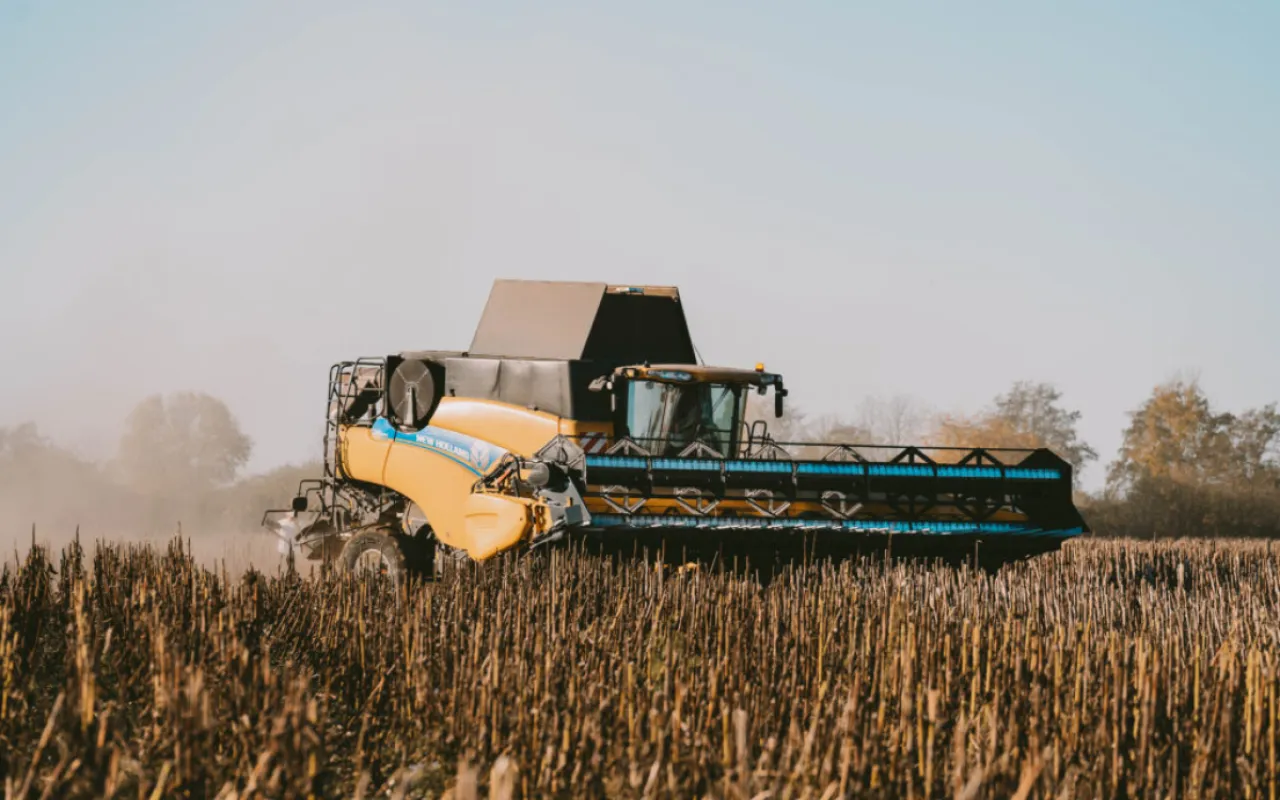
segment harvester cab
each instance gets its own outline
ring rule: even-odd
[[[645,445],[647,451],[668,456],[686,455],[704,450],[721,454],[736,452],[743,447],[749,450],[767,440],[767,425],[763,419],[750,426],[745,418],[746,406],[753,392],[762,396],[772,387],[774,391],[776,416],[782,416],[786,391],[780,375],[765,372],[761,364],[753,371],[683,364],[645,365],[621,367],[592,383],[592,390],[610,392],[613,428],[620,438]]]
[[[631,553],[641,550],[678,560],[746,556],[757,565],[782,559],[876,553],[997,563],[1053,550],[1088,529],[1072,502],[1071,465],[1048,450],[962,449],[775,441],[763,417],[749,423],[748,399],[772,393],[774,415],[782,416],[787,390],[775,372],[703,365],[693,346],[677,289],[668,287],[498,280],[468,351],[412,351],[336,363],[330,370],[323,476],[303,483],[291,509],[267,511],[263,522],[308,559],[336,560],[346,569],[431,573],[440,556],[482,561],[499,553],[583,540],[599,551]]]

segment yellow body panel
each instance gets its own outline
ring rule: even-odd
[[[586,423],[498,401],[445,397],[430,421],[430,425],[486,440],[522,457],[530,457],[557,435],[576,435],[588,432],[612,433],[612,425],[598,422]]]
[[[431,420],[429,425],[484,440],[523,457],[529,457],[558,434],[562,417],[496,401],[444,397]]]
[[[382,484],[385,465],[391,445],[390,441],[374,439],[371,428],[365,427],[343,427],[339,433],[340,442],[339,449],[340,461],[343,471],[353,479],[376,484]]]
[[[466,531],[464,505],[479,477],[476,472],[445,456],[430,450],[421,449],[402,442],[396,442],[391,446],[381,484],[403,495],[417,505],[427,517],[438,539],[448,546],[461,548],[471,553],[472,549]]]
[[[470,494],[465,501],[465,528],[468,540],[468,552],[472,558],[479,560],[486,559],[514,545],[524,537],[533,522],[532,515],[533,501],[529,499],[490,494]]]
[[[426,430],[435,429],[469,437],[490,445],[488,458],[476,462],[466,452],[452,454],[412,441],[393,441],[378,437],[370,427],[356,426],[341,428],[341,460],[344,471],[354,479],[383,486],[405,496],[422,510],[440,542],[464,550],[474,559],[481,560],[513,545],[530,532],[534,520],[527,504],[514,498],[474,495],[473,489],[478,480],[498,463],[496,456],[502,451],[529,458],[558,435],[577,435],[588,432],[611,434],[611,425],[583,424],[551,414],[495,401],[447,397],[441,401]]]

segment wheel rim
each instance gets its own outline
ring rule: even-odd
[[[356,574],[365,575],[388,575],[391,570],[391,562],[379,549],[369,549],[362,552],[355,560],[353,570]]]

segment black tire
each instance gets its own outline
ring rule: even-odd
[[[343,569],[347,574],[358,575],[375,572],[384,576],[397,583],[403,580],[408,572],[406,555],[396,537],[384,531],[368,531],[356,535],[349,540],[342,549],[340,560]]]
[[[339,557],[342,568],[349,574],[359,574],[364,567],[377,565],[379,573],[397,582],[411,576],[428,582],[436,578],[436,542],[430,530],[426,529],[413,536],[408,536],[383,530],[369,531],[356,535],[345,544]]]
[[[433,581],[436,576],[437,544],[433,533],[428,526],[423,526],[414,536],[396,534],[394,537],[404,555],[408,574],[425,581]]]

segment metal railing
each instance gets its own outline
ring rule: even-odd
[[[745,438],[722,450],[706,440],[682,441],[671,438],[642,438],[625,436],[609,438],[603,446],[593,446],[588,455],[625,455],[654,458],[692,458],[726,460],[768,460],[881,464],[1015,467],[1038,450],[1032,448],[980,448],[941,446],[867,444],[851,442],[823,442],[779,441],[767,436]],[[601,434],[582,434],[561,436],[582,448],[583,441],[597,443]]]

